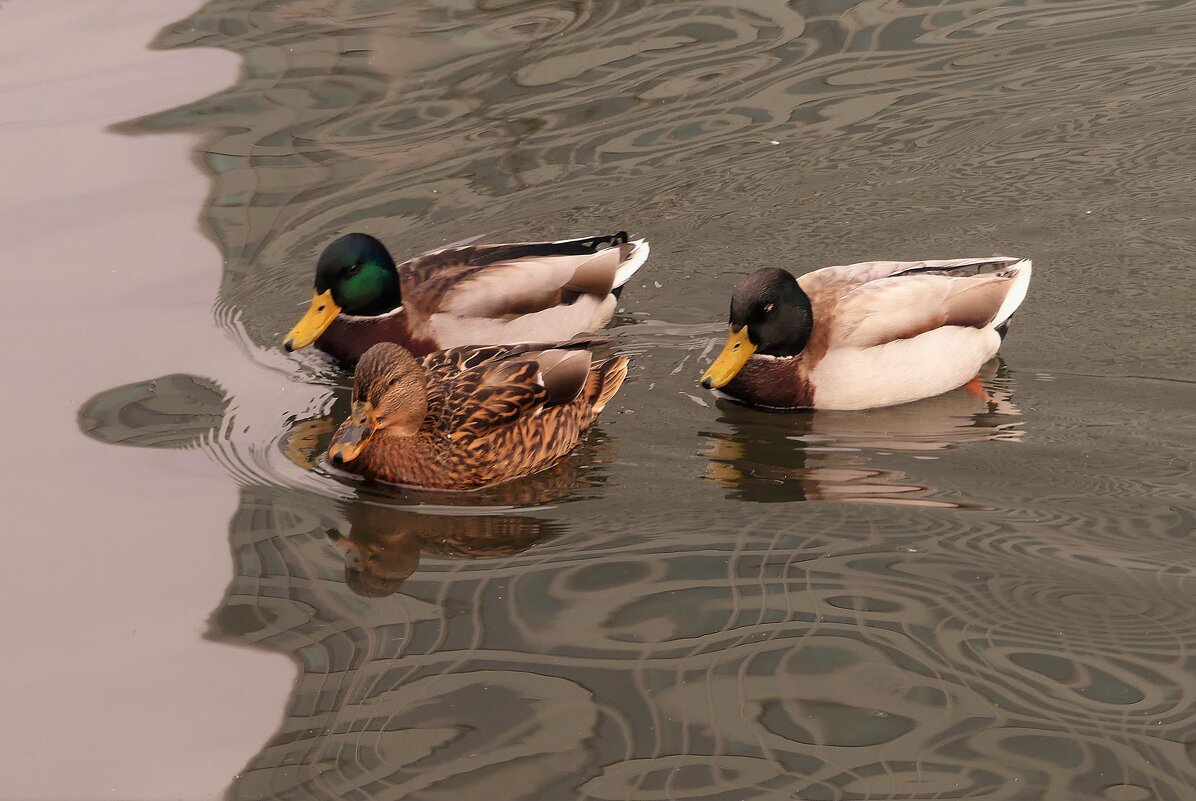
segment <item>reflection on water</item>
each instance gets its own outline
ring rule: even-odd
[[[108,443],[141,447],[183,448],[196,445],[218,432],[229,403],[224,391],[211,381],[193,376],[176,374],[114,388],[96,396],[80,409],[78,420],[81,429],[91,437]]]
[[[350,527],[346,533],[333,529],[328,531],[329,538],[343,554],[345,565],[345,582],[353,592],[364,597],[385,597],[397,591],[418,565],[421,552],[456,558],[490,558],[517,554],[555,533],[557,526],[537,518],[511,515],[452,515],[418,514],[398,508],[357,502],[344,511]]]
[[[870,466],[869,453],[909,452],[927,454],[950,447],[989,440],[1018,441],[1023,435],[1008,371],[998,372],[998,359],[982,367],[983,390],[962,388],[924,401],[862,412],[810,411],[779,415],[720,401],[717,422],[729,426],[711,436],[709,476],[732,491],[730,498],[758,501],[828,500],[938,505],[944,502],[931,499],[932,488],[907,481],[904,473]]]
[[[1176,0],[849,5],[769,2],[214,1],[161,34],[158,45],[227,47],[246,58],[242,81],[209,99],[126,126],[131,131],[204,131],[198,158],[214,182],[202,220],[226,258],[215,319],[243,344],[256,369],[288,370],[303,400],[236,390],[234,376],[174,376],[98,393],[79,413],[84,430],[107,443],[203,447],[230,470],[241,494],[229,531],[234,573],[208,636],[291,655],[302,668],[278,732],[231,782],[230,798],[839,799],[1187,799],[1196,781],[1196,663],[1183,633],[1194,628],[1196,399],[1189,303],[1183,299],[1193,256],[1192,136],[1196,8]],[[404,495],[344,478],[321,462],[330,418],[343,416],[348,380],[317,358],[282,359],[275,344],[307,296],[316,253],[336,232],[369,230],[408,255],[469,236],[547,238],[630,227],[662,245],[622,299],[612,347],[634,357],[628,382],[576,456],[544,475],[466,497]],[[864,259],[968,255],[1000,251],[1031,254],[1042,269],[982,396],[965,391],[878,412],[772,415],[712,402],[696,388],[737,276],[777,262],[796,271]]]
[[[1194,773],[1185,751],[1194,704],[1193,662],[1181,636],[1193,615],[1190,588],[1196,565],[1175,559],[1196,527],[1190,480],[1196,420],[1169,410],[1196,407],[1193,385],[1097,380],[1045,375],[1018,392],[1031,408],[1047,405],[1063,411],[1029,417],[1035,434],[1015,445],[1030,452],[1010,463],[1000,451],[1013,443],[960,441],[924,462],[925,450],[872,452],[871,465],[898,465],[944,499],[937,507],[771,504],[764,513],[729,516],[724,498],[699,494],[661,507],[656,487],[606,482],[607,493],[554,508],[515,510],[478,496],[460,507],[399,506],[396,498],[366,492],[349,501],[286,486],[246,485],[229,531],[236,571],[208,636],[291,654],[303,668],[281,729],[237,778],[230,797],[500,797],[677,798],[766,795],[771,787],[798,798],[888,798],[896,788],[917,788],[916,798],[1011,798],[1029,781],[1044,798],[1077,786],[1083,798],[1120,784],[1180,800]],[[137,409],[148,392],[120,388],[118,397],[98,396],[82,413],[96,431],[118,432],[122,421],[146,419],[120,409],[120,397]],[[178,403],[194,412],[190,389],[202,381],[155,381],[159,414],[173,413],[166,387],[185,387]],[[919,431],[945,436],[960,419],[948,414]],[[1134,420],[1120,419],[1131,402],[1139,405]],[[137,442],[135,429],[112,437]],[[1179,427],[1162,436],[1162,419]]]

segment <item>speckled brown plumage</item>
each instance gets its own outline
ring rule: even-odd
[[[617,391],[626,375],[627,359],[622,356],[591,364],[585,347],[594,340],[580,339],[556,346],[526,345],[457,348],[428,355],[419,365],[426,386],[427,410],[414,436],[401,436],[381,427],[344,469],[370,478],[403,485],[444,490],[469,490],[504,482],[548,468],[567,455]],[[396,345],[379,345],[363,357],[354,381],[354,401],[377,397],[380,388],[401,380],[392,369],[400,353]],[[568,375],[577,361],[586,369],[578,382]],[[347,420],[334,437],[331,453],[350,426]],[[564,366],[557,376],[549,376],[546,365],[558,362]],[[576,357],[561,359],[561,349],[576,350]]]

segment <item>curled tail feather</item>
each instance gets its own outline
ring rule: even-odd
[[[591,407],[591,420],[597,417],[614,397],[620,388],[627,375],[629,359],[625,356],[617,356],[599,363],[591,370],[585,390],[587,400]]]
[[[1004,326],[1026,297],[1032,274],[1032,262],[1028,259],[1022,259],[1008,268],[1008,272],[1012,275],[1013,283],[998,311],[991,322],[994,327]]]
[[[619,245],[620,249],[620,264],[616,271],[614,282],[614,287],[618,289],[628,282],[633,275],[645,264],[650,252],[650,246],[647,239],[627,240],[624,232],[624,244]]]

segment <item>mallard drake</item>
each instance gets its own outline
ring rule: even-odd
[[[351,413],[334,434],[328,452],[332,464],[372,479],[408,486],[445,490],[470,490],[497,484],[549,468],[568,454],[618,390],[626,376],[628,359],[622,355],[594,363],[586,347],[599,341],[591,338],[550,345],[504,345],[458,348],[435,352],[418,361],[407,349],[389,342],[375,345],[360,359],[354,378]]]
[[[702,378],[702,385],[748,405],[778,409],[810,408],[851,410],[894,405],[933,396],[966,384],[997,353],[1011,316],[1026,296],[1033,266],[1030,260],[1004,257],[913,262],[869,262],[819,269],[797,278],[781,268],[762,268],[746,278],[732,296],[727,344]]]
[[[282,341],[289,352],[313,344],[341,362],[352,364],[372,346],[381,342],[399,343],[416,355],[465,345],[560,341],[601,327],[611,320],[621,289],[649,256],[647,240],[629,240],[626,231],[617,234],[554,242],[476,245],[443,248],[396,265],[383,243],[363,233],[346,234],[327,246],[318,260],[311,303],[306,313]]]

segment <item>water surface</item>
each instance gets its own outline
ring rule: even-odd
[[[220,373],[223,382],[265,394],[259,365],[238,359],[239,348],[210,322],[211,300],[219,285],[219,253],[194,222],[209,183],[189,160],[196,134],[131,138],[106,129],[114,123],[203,96],[237,79],[238,58],[215,48],[151,53],[146,45],[161,26],[199,7],[190,0],[90,0],[86,2],[0,1],[0,249],[4,259],[3,370],[0,410],[6,423],[0,482],[6,537],[0,568],[0,686],[0,798],[23,800],[217,798],[249,755],[276,729],[295,669],[284,655],[228,647],[201,637],[230,571],[226,524],[238,502],[237,487],[202,448],[125,450],[83,437],[76,423],[80,405],[101,388],[167,372]]]
[[[1196,7],[1180,2],[949,3],[673,2],[212,2],[160,33],[158,47],[231,49],[245,60],[240,81],[209,98],[127,124],[126,133],[200,132],[197,160],[213,181],[201,222],[225,258],[213,317],[268,380],[179,374],[97,390],[78,415],[89,437],[129,445],[205,448],[229,473],[240,499],[227,531],[235,570],[207,636],[289,655],[301,668],[279,729],[230,784],[230,798],[827,799],[1186,799],[1196,781],[1194,628],[1196,385],[1190,288]],[[333,476],[320,461],[330,418],[345,412],[348,379],[312,352],[286,358],[277,345],[308,295],[315,256],[335,233],[368,230],[404,256],[467,237],[550,238],[623,229],[651,238],[654,256],[623,297],[610,348],[634,356],[630,379],[576,455],[549,473],[465,498],[390,494]],[[804,270],[869,258],[955,257],[996,252],[1033,257],[1036,281],[999,360],[984,371],[991,401],[962,390],[909,406],[868,412],[771,415],[717,403],[695,385],[723,328],[730,286],[760,265]]]

